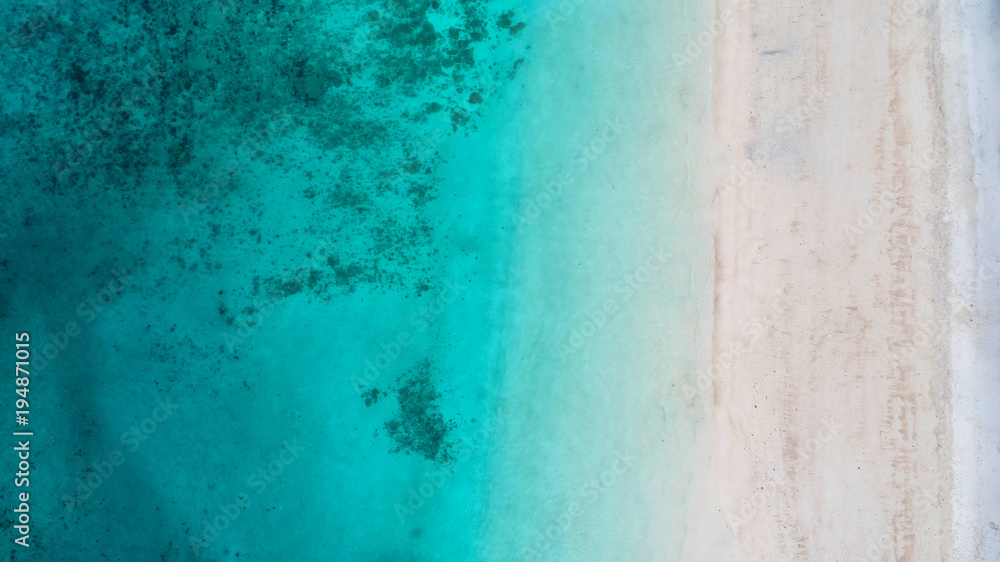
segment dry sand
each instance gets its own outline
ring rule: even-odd
[[[693,489],[698,497],[685,557],[691,560],[995,560],[985,546],[977,501],[982,483],[954,485],[954,474],[984,460],[970,455],[978,426],[959,423],[957,454],[953,366],[976,362],[966,343],[974,289],[961,289],[955,279],[975,276],[976,189],[970,143],[978,125],[969,123],[961,11],[931,2],[718,1],[717,20],[728,19],[716,43],[712,70],[711,133],[715,145],[708,153],[714,170],[715,277],[711,335],[712,427],[705,430],[712,452]]]

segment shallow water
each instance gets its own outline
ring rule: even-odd
[[[39,451],[32,480],[35,560],[649,560],[653,552],[680,552],[696,409],[678,389],[690,378],[709,255],[688,169],[705,106],[701,56],[680,64],[676,58],[708,15],[680,3],[565,2],[551,6],[468,2],[221,2],[192,5],[150,1],[141,3],[9,5],[3,58],[5,188],[2,310],[4,327],[33,335],[32,426]]]

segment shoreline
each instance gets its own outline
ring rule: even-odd
[[[708,248],[710,224],[691,187],[695,150],[707,97],[707,86],[692,87],[669,55],[680,51],[694,24],[678,15],[704,6],[648,2],[627,6],[588,3],[533,42],[532,61],[521,70],[525,107],[517,117],[520,127],[506,144],[522,152],[516,178],[525,189],[516,226],[509,292],[511,314],[502,332],[510,335],[498,365],[502,372],[498,403],[512,421],[497,432],[494,443],[499,454],[490,459],[486,477],[497,486],[485,500],[490,515],[482,530],[481,560],[582,560],[622,558],[645,560],[679,556],[687,526],[683,513],[690,507],[687,482],[693,473],[694,423],[680,405],[684,368],[693,363],[691,327],[697,323],[709,262],[699,250]],[[565,49],[581,37],[589,38],[580,49]]]
[[[991,107],[1000,91],[996,70],[1000,62],[1000,43],[997,26],[997,9],[979,5],[965,5],[964,10],[953,6],[942,18],[952,33],[944,35],[943,55],[951,64],[945,66],[953,97],[959,99],[965,112],[952,129],[952,143],[958,147],[952,161],[956,182],[965,190],[957,190],[956,199],[965,198],[956,205],[953,233],[955,247],[949,299],[953,329],[951,344],[954,377],[952,382],[955,480],[949,499],[953,514],[952,528],[955,538],[952,560],[990,560],[1000,558],[1000,540],[996,522],[1000,520],[1000,479],[994,470],[1000,463],[1000,427],[991,398],[1000,395],[1000,384],[995,379],[996,366],[1000,363],[995,344],[1000,334],[997,318],[1000,313],[1000,297],[995,288],[1000,275],[994,221],[1000,206],[995,190],[1000,181],[997,134],[1000,129],[1000,119]]]

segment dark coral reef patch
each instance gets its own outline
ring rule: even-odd
[[[387,433],[395,442],[397,446],[391,451],[395,453],[415,454],[439,464],[451,464],[454,460],[454,445],[448,441],[457,424],[450,420],[446,420],[440,410],[439,403],[441,396],[435,387],[431,371],[432,367],[430,360],[422,360],[402,377],[396,393],[399,409],[396,413],[384,426]]]

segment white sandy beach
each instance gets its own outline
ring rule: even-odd
[[[693,487],[697,496],[685,557],[692,560],[998,560],[997,415],[989,413],[997,395],[995,349],[997,317],[996,245],[991,234],[997,201],[997,123],[996,8],[915,2],[853,3],[719,0],[716,10],[719,30],[712,64],[711,147],[705,152],[714,176],[705,188],[715,193],[715,276],[710,351],[703,360],[715,399],[705,401],[714,421],[704,434],[712,449]]]

